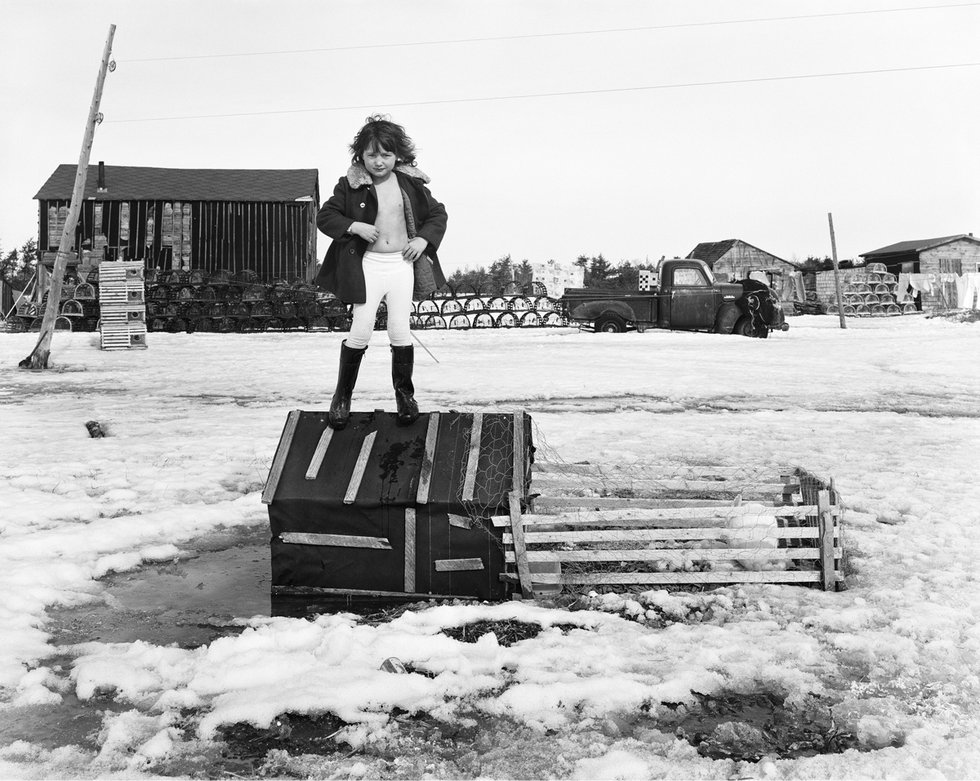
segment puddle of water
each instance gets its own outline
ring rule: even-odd
[[[52,705],[37,705],[0,710],[0,745],[8,745],[18,740],[25,740],[48,750],[70,745],[92,750],[98,750],[97,738],[101,730],[105,714],[130,710],[131,705],[100,698],[82,702],[72,693],[66,693],[61,703]]]
[[[146,566],[128,572],[110,575],[100,581],[105,588],[105,603],[49,610],[49,628],[57,645],[91,641],[126,643],[141,640],[160,645],[176,644],[182,647],[195,647],[209,642],[220,636],[242,631],[231,623],[236,618],[270,614],[270,571],[268,533],[264,527],[231,530],[195,542],[195,554],[179,561]]]

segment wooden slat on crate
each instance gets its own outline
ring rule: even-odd
[[[824,590],[835,590],[837,580],[836,559],[842,557],[842,552],[834,548],[834,535],[835,529],[834,520],[830,510],[831,506],[831,491],[821,489],[818,493],[818,502],[821,538],[820,558],[821,564],[822,585]]]
[[[327,426],[320,438],[316,447],[305,475],[305,479],[312,480],[316,478],[321,467],[334,431],[333,427]]]
[[[454,526],[458,528],[468,529],[473,528],[473,521],[468,517],[450,513],[448,515],[448,521],[450,526]]]
[[[437,559],[434,563],[436,572],[473,571],[484,569],[484,565],[481,559],[477,558],[462,558],[460,559]]]
[[[567,511],[559,515],[538,513],[524,515],[523,522],[525,526],[562,524],[569,525],[601,525],[605,523],[617,523],[636,522],[656,525],[660,521],[670,520],[683,521],[726,520],[731,518],[776,517],[790,517],[802,519],[817,512],[816,505],[763,506],[750,504],[735,505],[728,503],[722,506],[707,507],[645,508],[618,510],[583,510],[574,513]],[[492,516],[493,526],[506,527],[509,523],[509,516]]]
[[[356,501],[356,497],[364,474],[377,433],[375,430],[366,435],[363,442],[352,473],[344,500],[344,504],[352,504]]]
[[[674,467],[669,465],[664,468],[664,474],[669,477],[697,479],[709,476],[716,476],[731,479],[732,477],[751,478],[757,481],[763,480],[768,481],[777,477],[776,473],[770,470],[762,470],[754,471],[745,467],[723,466],[684,466]],[[646,466],[642,468],[623,466],[604,466],[587,463],[558,464],[550,462],[538,461],[532,465],[532,471],[541,474],[567,474],[594,475],[599,474],[622,477],[647,470]]]
[[[396,597],[417,596],[429,599],[475,600],[479,598],[462,595],[410,592],[410,593],[394,591],[352,589],[339,588],[300,586],[272,586],[272,594],[279,596],[350,596],[373,597]]]
[[[473,501],[475,489],[476,474],[479,462],[482,434],[482,425],[483,415],[479,412],[473,413],[468,454],[462,491],[462,501]]]
[[[435,449],[437,440],[439,424],[439,413],[434,412],[429,415],[424,454],[420,469],[420,474],[416,502],[423,505],[428,503]]]
[[[523,499],[526,493],[525,476],[526,471],[524,436],[524,414],[521,410],[513,414],[513,450],[512,473],[512,483],[513,491],[517,493],[518,497]]]
[[[565,562],[618,561],[729,561],[734,560],[754,561],[820,559],[822,551],[816,548],[747,548],[697,548],[685,549],[675,548],[653,549],[619,549],[527,551],[528,562],[560,561]],[[517,560],[513,551],[505,551],[505,561],[513,563]]]
[[[681,573],[572,573],[564,572],[559,575],[545,573],[535,574],[535,581],[542,583],[559,583],[573,585],[680,584],[727,583],[800,583],[820,581],[820,572],[814,571],[736,571],[726,572],[716,571]]]
[[[279,535],[281,540],[286,543],[311,545],[391,550],[391,544],[387,538],[372,537],[366,536],[328,534],[295,532],[284,532]]]
[[[728,528],[652,529],[647,526],[636,530],[618,531],[604,530],[543,532],[524,529],[525,545],[564,543],[569,542],[583,543],[606,542],[647,542],[651,541],[724,539],[752,541],[783,539],[819,539],[821,532],[817,527],[774,527],[761,534],[758,528]],[[501,538],[505,544],[512,544],[512,535],[506,531]]]
[[[262,503],[270,504],[273,499],[286,462],[287,455],[292,443],[300,415],[300,410],[294,410],[289,413],[279,445],[275,454],[261,499]]]
[[[414,508],[405,508],[405,539],[404,548],[405,552],[404,573],[404,588],[406,592],[413,592],[416,587],[416,537],[417,533],[416,522],[416,512]]]
[[[773,482],[684,479],[670,478],[661,479],[644,476],[632,476],[625,481],[632,490],[647,491],[651,490],[696,492],[709,494],[716,493],[733,493],[744,492],[781,494],[788,492],[792,493],[801,490],[798,481],[791,483]],[[550,474],[545,478],[540,478],[539,484],[549,487],[566,483],[577,485],[590,482],[609,484],[623,482],[623,476],[611,476],[597,475],[591,481],[581,475],[573,474]]]
[[[525,598],[531,598],[533,594],[532,583],[526,553],[524,538],[520,498],[516,491],[511,491],[508,496],[510,509],[510,523],[512,543],[515,553],[515,557],[522,594]]]
[[[553,496],[543,495],[535,498],[534,505],[538,511],[573,508],[607,509],[614,508],[624,508],[651,509],[685,507],[732,507],[732,499],[665,498],[651,497],[641,497]]]

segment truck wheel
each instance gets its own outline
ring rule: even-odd
[[[749,314],[740,318],[736,323],[732,332],[734,334],[750,337],[763,338],[767,338],[769,334],[768,328],[764,326],[760,328],[756,328],[753,323],[753,319]]]
[[[603,314],[595,321],[594,328],[594,332],[615,333],[621,333],[626,331],[626,321],[618,315],[614,314]]]

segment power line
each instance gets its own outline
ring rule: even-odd
[[[836,12],[813,14],[739,19],[589,30],[451,39],[379,44],[369,44],[305,49],[212,54],[126,59],[120,61],[132,63],[245,57],[334,52],[358,50],[458,44],[609,34],[743,24],[786,21],[935,10],[979,6],[980,2],[966,2],[935,5]]]
[[[134,118],[113,120],[107,119],[106,123],[125,123],[244,117],[251,116],[276,115],[433,105],[460,103],[467,103],[538,98],[617,93],[754,83],[905,72],[975,67],[980,66],[980,62],[892,68],[812,74],[804,74],[710,81],[581,90],[546,92],[515,95],[506,95],[399,102],[395,103],[377,102],[372,104],[337,106],[313,108],[197,115]]]

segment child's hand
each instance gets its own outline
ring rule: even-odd
[[[380,236],[380,231],[373,225],[361,222],[353,222],[348,230],[352,234],[359,236],[369,242],[373,242]]]
[[[428,240],[418,236],[410,240],[402,252],[404,258],[413,262],[419,259],[423,254],[428,245]]]

